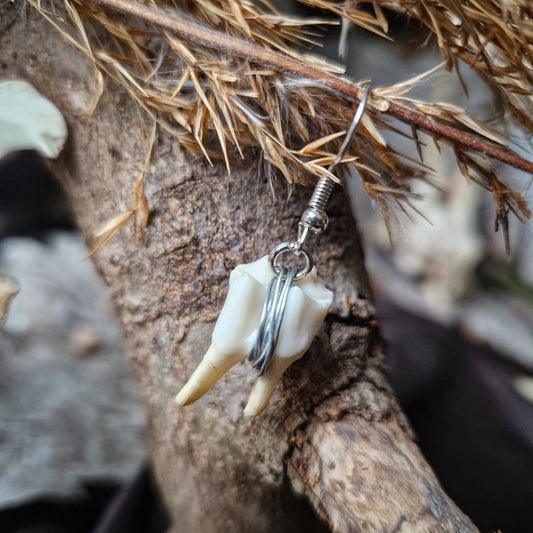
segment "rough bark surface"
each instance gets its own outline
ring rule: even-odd
[[[387,383],[382,337],[373,306],[356,227],[342,192],[338,191],[328,208],[332,224],[325,237],[315,241],[320,275],[336,294],[331,313],[307,355],[286,372],[263,416],[246,420],[241,414],[256,375],[248,364],[240,363],[195,404],[180,409],[172,401],[207,349],[215,319],[224,301],[229,271],[238,264],[254,260],[294,235],[296,222],[311,191],[297,189],[287,201],[284,196],[273,202],[269,188],[246,169],[248,161],[229,178],[222,166],[211,167],[184,154],[178,144],[161,132],[156,138],[147,187],[151,215],[144,247],[135,239],[131,226],[122,230],[93,257],[109,286],[123,329],[132,364],[145,399],[153,465],[177,532],[389,531],[476,531],[475,527],[447,497],[413,441],[413,437]],[[70,197],[85,237],[110,217],[133,206],[133,187],[145,154],[138,113],[128,96],[110,80],[93,117],[88,115],[97,96],[92,65],[34,13],[12,21],[17,9],[9,3],[0,14],[1,75],[25,77],[60,107],[69,122],[69,143],[54,168]]]

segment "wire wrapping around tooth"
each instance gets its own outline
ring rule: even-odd
[[[275,351],[284,314],[291,284],[297,272],[297,267],[288,268],[281,266],[278,274],[274,274],[267,291],[260,321],[256,340],[255,344],[250,353],[249,359],[252,363],[254,368],[258,368],[258,377],[262,376],[271,360]]]

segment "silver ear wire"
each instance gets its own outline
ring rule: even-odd
[[[332,164],[327,168],[330,173],[338,164],[341,160],[349,146],[353,137],[366,109],[368,101],[368,97],[370,92],[370,85],[366,85],[363,96],[359,104],[349,129],[338,153],[336,158]]]
[[[300,246],[303,246],[307,237],[310,232],[317,234],[321,233],[327,228],[328,222],[328,217],[325,211],[325,207],[333,190],[335,184],[329,177],[325,176],[320,179],[317,184],[312,195],[307,208],[302,215],[299,225],[299,233],[298,242]],[[367,104],[371,86],[367,85],[351,124],[339,151],[335,159],[327,169],[330,174],[341,161],[348,148],[362,118]]]

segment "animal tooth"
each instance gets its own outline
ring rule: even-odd
[[[206,393],[218,379],[224,375],[230,368],[243,359],[242,354],[223,354],[213,343],[197,368],[186,384],[176,397],[176,403],[183,406],[187,405],[194,402]]]
[[[282,358],[274,356],[272,360],[262,376],[259,377],[249,396],[247,404],[244,410],[244,417],[250,417],[257,416],[263,412],[272,394],[275,387],[283,374],[293,361],[299,359],[303,354],[291,358]]]
[[[263,305],[268,287],[273,275],[267,255],[257,261],[236,267],[231,273],[227,298],[213,331],[212,342],[202,361],[186,384],[175,398],[178,405],[187,405],[195,401],[208,391],[215,382],[233,366],[247,357],[256,339]],[[301,357],[306,352],[331,306],[333,294],[320,283],[314,267],[310,274],[290,287],[284,316],[277,344],[271,361],[265,372],[258,380],[250,395],[245,411],[245,416],[255,416],[263,411],[277,383],[290,364]]]

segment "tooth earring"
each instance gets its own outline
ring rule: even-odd
[[[324,210],[335,183],[327,177],[322,177],[319,181],[299,223],[297,241],[283,243],[274,248],[270,254],[252,263],[237,266],[230,274],[228,295],[213,331],[211,345],[194,373],[176,397],[178,405],[187,405],[195,401],[208,391],[214,383],[232,367],[247,357],[258,371],[258,379],[250,395],[244,413],[246,417],[260,414],[266,406],[278,381],[290,364],[304,355],[321,325],[332,303],[333,293],[323,285],[316,274],[313,257],[305,242],[310,233],[318,234],[324,231],[328,224],[328,217]],[[341,160],[348,147],[365,110],[369,91],[368,85],[354,118],[336,158],[328,168],[330,173]],[[281,262],[282,256],[289,253],[306,261],[302,268],[284,266]]]

